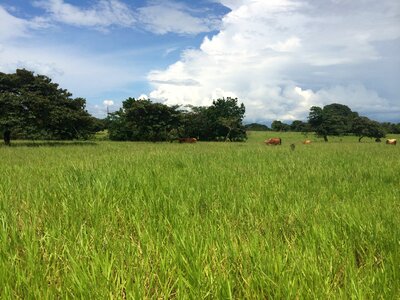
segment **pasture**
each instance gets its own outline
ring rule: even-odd
[[[303,146],[304,135],[294,133],[279,134],[282,139],[282,146],[265,146],[263,140],[279,135],[269,132],[250,132],[248,143],[213,143],[199,142],[195,144],[107,142],[103,141],[84,143],[14,143],[13,147],[0,146],[0,299],[52,299],[56,298],[111,299],[342,299],[398,299],[400,294],[400,147],[376,143],[366,138],[359,144],[356,137],[330,138],[328,144],[311,136],[312,144]],[[288,147],[292,142],[296,145],[294,152]]]

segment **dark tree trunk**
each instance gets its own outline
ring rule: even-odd
[[[328,142],[328,139],[326,135],[323,136],[325,142]]]
[[[7,129],[4,132],[3,138],[4,136],[4,141],[5,145],[10,146],[11,144],[11,131]]]

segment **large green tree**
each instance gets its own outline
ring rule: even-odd
[[[385,131],[382,125],[378,122],[369,119],[369,118],[360,116],[362,117],[357,117],[353,120],[352,129],[352,133],[359,137],[359,142],[361,142],[361,139],[365,137],[374,138],[381,138],[385,137]]]
[[[239,105],[237,98],[232,98],[228,97],[226,98],[221,98],[214,100],[211,106],[204,110],[207,127],[203,135],[203,139],[212,140],[220,139],[234,141],[241,141],[247,139],[246,131],[243,122],[245,111],[245,107],[243,103]]]
[[[137,100],[134,98],[128,98],[123,103],[123,107],[118,111],[110,115],[110,122],[109,129],[110,139],[115,140],[142,141],[163,141],[168,140],[172,137],[175,137],[180,124],[180,113],[177,106],[170,107],[160,103],[154,103],[149,100]]]
[[[62,89],[47,76],[40,75],[36,75],[32,72],[24,69],[17,69],[16,73],[10,74],[0,73],[0,128],[9,127],[14,137],[27,138],[50,139],[62,139],[87,138],[94,130],[94,119],[85,109],[86,100],[82,98],[72,98],[72,94],[66,90]]]
[[[325,141],[328,141],[328,136],[337,136],[346,134],[350,134],[352,131],[352,125],[355,118],[358,117],[358,113],[352,112],[350,108],[345,105],[335,103],[324,106],[323,108],[316,106],[311,107],[308,119],[309,124],[318,136],[323,137]]]

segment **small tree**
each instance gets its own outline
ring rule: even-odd
[[[244,104],[238,105],[238,98],[221,98],[213,101],[212,105],[206,109],[206,114],[210,128],[209,127],[210,134],[207,139],[214,140],[218,137],[222,136],[231,139],[246,139],[246,134],[242,122],[244,117],[245,109]]]
[[[366,117],[356,117],[353,122],[352,131],[355,135],[359,137],[359,142],[361,142],[361,139],[365,137],[374,138],[381,138],[385,137],[385,132],[381,124]]]
[[[294,120],[290,126],[290,130],[296,132],[308,132],[310,128],[309,129],[309,124],[300,120]]]
[[[215,99],[210,107],[190,107],[190,112],[185,112],[183,115],[184,132],[189,136],[193,136],[198,137],[202,140],[216,140],[223,136],[222,140],[240,141],[245,140],[247,137],[245,129],[242,123],[244,117],[245,109],[243,104],[238,105],[238,98],[227,98]]]
[[[289,131],[290,129],[290,125],[284,123],[278,120],[274,120],[271,125],[271,129],[274,131]]]
[[[358,117],[358,113],[352,112],[350,108],[345,105],[334,103],[333,104],[327,105],[322,108],[315,106],[311,107],[308,119],[311,127],[318,136],[322,136],[327,143],[329,135],[338,136],[351,133],[354,118]]]

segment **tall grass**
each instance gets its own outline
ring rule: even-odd
[[[400,297],[400,147],[366,141],[360,144],[355,137],[336,138],[327,143],[317,141],[310,145],[301,145],[301,134],[280,134],[283,138],[283,146],[265,146],[262,141],[275,134],[251,132],[247,143],[201,143],[193,144],[100,142],[50,145],[38,143],[36,148],[19,143],[10,148],[0,146],[0,299],[24,298],[47,299],[75,297],[89,299],[111,298],[122,299],[164,298],[191,299],[211,298],[216,299],[370,298],[395,299]],[[296,143],[295,151],[290,150],[290,143]]]

